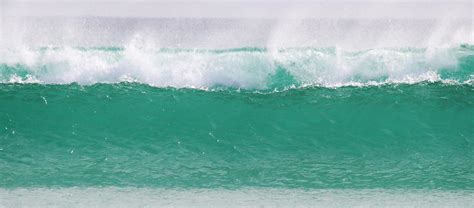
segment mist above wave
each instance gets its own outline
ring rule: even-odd
[[[292,19],[282,15],[281,19],[257,19],[179,18],[129,18],[67,17],[63,18],[49,17],[30,18],[26,17],[16,18],[10,17],[0,18],[0,45],[2,49],[7,48],[57,46],[77,46],[86,47],[109,46],[127,46],[139,36],[153,47],[213,49],[249,47],[274,48],[305,47],[338,47],[349,50],[358,50],[389,47],[393,48],[406,47],[424,48],[431,47],[441,47],[463,44],[473,44],[471,19],[448,18],[432,19],[399,19],[395,18],[369,19]]]

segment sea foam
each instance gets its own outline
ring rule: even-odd
[[[364,190],[310,190],[288,189],[240,189],[236,190],[214,189],[196,189],[184,190],[137,188],[122,188],[108,187],[106,188],[22,188],[10,190],[0,189],[0,206],[45,207],[207,207],[211,206],[222,207],[467,207],[474,206],[473,193],[469,191],[399,190],[372,189]]]
[[[195,88],[212,88],[220,86],[249,89],[267,89],[276,87],[303,86],[314,85],[331,87],[353,85],[369,85],[389,83],[416,83],[426,81],[441,81],[468,82],[471,78],[474,53],[470,46],[419,48],[381,48],[352,51],[336,47],[322,48],[288,48],[284,49],[252,48],[220,49],[183,49],[161,48],[137,36],[123,47],[50,47],[1,50],[0,63],[0,81],[4,83],[33,82],[48,84],[62,84],[77,83],[81,84],[112,83],[127,81],[143,83],[158,87]]]

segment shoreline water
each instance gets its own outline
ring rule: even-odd
[[[128,188],[105,187],[101,188],[38,188],[30,189],[22,188],[10,190],[0,189],[0,207],[207,207],[211,206],[226,207],[333,207],[470,207],[474,205],[474,191],[407,190],[386,190],[382,189],[368,190],[331,190],[265,189],[239,189],[235,190],[215,189],[192,189],[188,190],[170,189]]]

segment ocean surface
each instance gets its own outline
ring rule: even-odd
[[[41,28],[36,36],[26,31],[21,37],[22,45],[9,32],[3,33],[3,46],[0,50],[0,207],[188,207],[207,206],[234,207],[474,207],[474,47],[471,41],[457,44],[457,40],[473,40],[460,30],[453,37],[439,34],[427,42],[419,42],[439,30],[438,24],[424,20],[387,24],[383,21],[367,22],[371,37],[386,35],[378,44],[351,40],[349,36],[325,37],[329,46],[302,41],[312,35],[289,41],[290,45],[281,45],[288,35],[244,37],[236,42],[222,37],[223,32],[213,33],[217,43],[189,36],[171,37],[185,34],[181,27],[170,28],[163,43],[152,38],[157,31],[134,33],[140,24],[167,25],[173,20],[148,20],[110,19],[88,27],[86,33],[103,35],[95,38],[61,27]],[[340,29],[330,30],[326,28],[351,25],[354,21],[342,20],[331,23],[313,22],[313,34],[337,34]],[[180,20],[180,24],[200,23],[190,31],[206,31],[210,28],[223,28],[224,20]],[[422,36],[396,41],[392,39],[397,27],[402,27],[410,34],[421,27]],[[257,27],[241,26],[233,30],[255,31]],[[44,38],[48,32],[59,28],[65,30]],[[114,36],[125,25],[136,25]],[[44,26],[47,21],[35,20],[35,24]],[[100,29],[104,24],[114,28]],[[353,36],[362,41],[364,36]]]

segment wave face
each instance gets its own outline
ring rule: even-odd
[[[73,48],[69,47],[51,47],[31,49],[5,50],[0,59],[0,81],[4,83],[19,82],[33,82],[51,84],[62,84],[77,83],[81,84],[112,83],[131,81],[162,87],[210,88],[223,87],[250,89],[269,89],[312,85],[333,87],[334,86],[359,85],[387,83],[415,83],[425,81],[436,81],[471,82],[474,70],[474,47],[467,45],[457,47],[437,48],[371,49],[360,51],[347,51],[337,48],[294,48],[284,49],[242,48],[217,50],[181,49],[162,49],[150,47],[147,43],[134,40],[126,47]]]
[[[0,84],[0,167],[0,187],[138,186],[172,188],[225,188],[236,189],[246,187],[298,188],[360,188],[473,190],[474,186],[473,176],[474,110],[474,92],[471,84],[425,83],[339,88],[312,87],[293,89],[281,92],[263,92],[231,90],[206,91],[189,89],[159,88],[133,83],[82,85]]]

